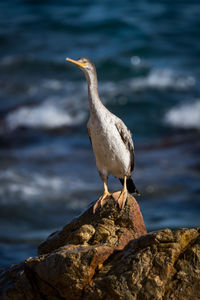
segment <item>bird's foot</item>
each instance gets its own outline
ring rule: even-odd
[[[120,209],[123,209],[125,205],[128,194],[127,190],[126,189],[122,189],[122,190],[117,200],[116,200]]]
[[[108,199],[112,194],[108,192],[107,192],[103,194],[96,202],[93,207],[93,212],[95,215],[97,208],[98,210],[99,205],[101,207],[103,207],[108,200]]]

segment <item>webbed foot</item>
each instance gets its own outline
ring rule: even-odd
[[[97,209],[99,208],[100,207],[98,206],[103,207],[108,200],[109,198],[112,194],[108,192],[104,192],[104,193],[96,202],[93,207],[93,213],[95,214]]]

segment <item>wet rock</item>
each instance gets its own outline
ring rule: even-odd
[[[23,263],[1,271],[0,280],[0,299],[4,300],[43,299],[52,300],[65,299],[69,300],[88,299],[135,299],[139,300],[154,299],[195,299],[200,299],[200,240],[199,229],[181,229],[174,231],[168,229],[153,233],[147,234],[141,213],[135,199],[129,195],[125,208],[121,211],[113,198],[93,215],[92,207],[80,216],[65,226],[62,230],[52,234],[47,240],[40,245],[38,250],[39,256],[34,258],[29,258]]]

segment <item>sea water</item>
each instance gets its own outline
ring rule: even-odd
[[[186,1],[153,1],[110,0],[106,1],[81,0],[71,1],[63,0],[55,1],[1,0],[0,5],[0,247],[0,268],[22,261],[29,256],[36,255],[37,245],[52,232],[60,228],[85,209],[102,194],[103,186],[96,169],[94,157],[87,135],[86,125],[89,116],[86,81],[82,72],[75,66],[66,62],[65,57],[76,59],[83,56],[90,58],[95,64],[98,72],[100,97],[105,105],[125,122],[132,132],[135,145],[135,169],[133,177],[141,196],[137,197],[148,231],[169,227],[170,228],[198,226],[200,217],[200,17],[200,4],[196,0]],[[121,189],[120,181],[111,177],[109,181],[109,190],[114,191]]]

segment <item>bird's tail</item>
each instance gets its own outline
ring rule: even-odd
[[[132,193],[139,195],[140,195],[140,194],[135,185],[131,177],[128,177],[127,180],[127,188],[129,193],[134,194]],[[122,185],[124,184],[124,179],[119,179]]]

